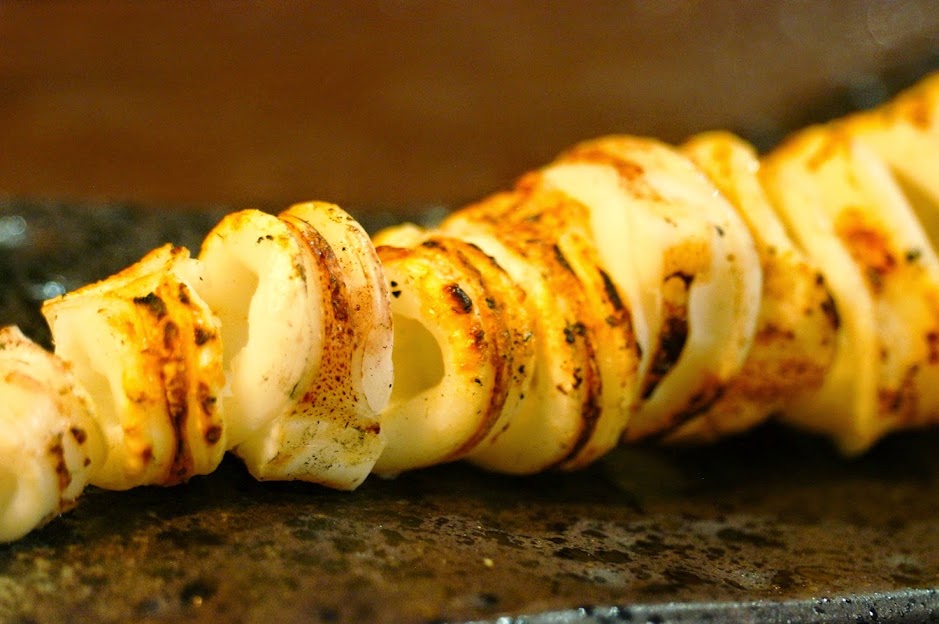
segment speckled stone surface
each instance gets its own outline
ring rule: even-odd
[[[939,620],[939,431],[894,436],[857,461],[840,459],[826,442],[769,426],[743,437],[702,449],[623,448],[583,473],[510,478],[486,474],[459,464],[407,474],[393,481],[370,479],[358,490],[347,494],[301,483],[256,483],[235,460],[227,459],[216,473],[174,488],[143,488],[127,492],[88,491],[75,510],[12,545],[0,545],[0,621],[451,622],[482,621],[543,623],[732,621],[926,622]],[[3,322],[21,322],[34,337],[44,333],[34,309],[42,293],[106,275],[166,240],[194,247],[221,211],[200,214],[144,211],[114,206],[73,208],[9,202],[0,207],[0,260]]]

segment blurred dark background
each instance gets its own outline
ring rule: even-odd
[[[331,199],[360,211],[455,203],[493,191],[575,141],[610,132],[632,132],[677,141],[694,132],[714,128],[734,129],[766,147],[794,126],[872,104],[939,66],[939,10],[932,0],[853,0],[844,2],[692,0],[556,2],[529,0],[322,2],[98,2],[5,2],[0,5],[0,194],[10,197],[87,198],[162,204],[280,205],[307,198]]]

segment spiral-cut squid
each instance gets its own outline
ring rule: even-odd
[[[343,489],[355,488],[371,471],[385,475],[463,458],[486,468],[516,474],[583,467],[623,440],[705,441],[749,428],[776,413],[797,426],[829,434],[846,453],[861,452],[890,430],[939,422],[939,157],[939,76],[933,76],[880,109],[800,132],[761,160],[747,143],[724,133],[701,134],[677,149],[648,138],[610,137],[579,144],[513,187],[455,212],[432,230],[403,224],[368,239],[361,227],[336,206],[316,202],[294,206],[278,216],[247,210],[227,217],[209,234],[198,258],[167,245],[112,278],[51,301],[43,308],[53,330],[57,356],[45,353],[11,328],[0,333],[0,392],[10,397],[0,455],[0,540],[14,539],[72,503],[86,482],[119,489],[147,483],[169,485],[214,469],[226,448],[235,451],[258,479],[303,479]]]
[[[819,276],[801,257],[777,223],[760,211],[766,210],[741,171],[724,184],[744,187],[733,199],[752,204],[753,219],[777,226],[763,237],[777,245],[762,262],[782,264],[784,273],[763,289],[761,257],[742,218],[693,163],[659,142],[631,137],[605,139],[579,145],[544,170],[524,177],[514,191],[497,195],[455,213],[442,223],[439,234],[461,238],[484,250],[526,294],[520,303],[532,320],[531,337],[536,360],[524,370],[532,389],[502,432],[464,453],[470,460],[493,469],[526,474],[555,466],[567,469],[583,466],[608,451],[621,440],[657,435],[712,437],[715,432],[738,431],[764,418],[795,390],[818,384],[831,356],[833,325],[824,307],[831,304]],[[412,252],[436,235],[401,225],[376,236],[381,258],[392,258],[393,280],[410,270]],[[463,289],[462,282],[416,279],[401,288],[403,301],[391,302],[396,314],[413,318],[414,301],[425,301],[425,310],[443,298],[444,288]],[[421,326],[444,354],[443,369],[454,370],[472,357],[464,343],[439,330],[454,315],[443,312],[427,315]],[[759,319],[762,332],[751,366],[744,374]],[[490,398],[482,392],[475,402],[458,402],[461,412],[486,403]],[[436,403],[436,420],[453,410]],[[760,294],[769,295],[767,311],[761,315]],[[443,382],[431,390],[439,396],[447,396]],[[762,360],[772,358],[779,364],[767,371]],[[786,376],[793,364],[802,374]],[[490,298],[504,291],[493,284]],[[399,370],[400,384],[412,377]],[[738,162],[750,153],[736,153]],[[406,370],[418,368],[419,358]]]

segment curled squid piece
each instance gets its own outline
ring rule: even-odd
[[[0,542],[14,541],[73,506],[94,472],[103,464],[106,450],[102,434],[96,422],[92,404],[67,364],[31,341],[15,327],[0,328],[0,397],[4,407],[0,414]]]
[[[818,126],[799,133],[765,159],[762,176],[771,199],[798,240],[822,270],[834,296],[840,320],[837,355],[820,390],[794,403],[786,412],[788,422],[832,435],[845,453],[861,453],[888,431],[939,421],[939,358],[936,354],[939,331],[939,263],[920,221],[886,163],[866,144],[838,126]]]
[[[52,331],[56,354],[69,362],[78,381],[89,393],[109,451],[104,464],[91,475],[91,483],[109,489],[126,489],[141,485],[172,485],[214,470],[220,462],[226,447],[226,431],[217,401],[224,382],[218,319],[199,297],[193,285],[198,279],[198,266],[185,249],[168,245],[152,251],[136,264],[107,279],[45,302],[42,309]]]
[[[821,273],[794,242],[770,204],[759,180],[759,162],[754,148],[729,133],[716,132],[696,136],[681,148],[709,178],[738,211],[753,237],[763,274],[761,301],[754,340],[743,366],[717,401],[697,417],[668,436],[669,441],[711,441],[721,436],[744,431],[783,409],[795,398],[819,388],[832,361],[836,342],[837,314]]]
[[[524,294],[497,263],[473,244],[405,225],[380,232],[374,239],[389,287],[395,328],[394,361],[395,379],[390,401],[380,420],[388,443],[375,468],[377,475],[390,476],[408,470],[462,458],[502,436],[512,425],[511,419],[528,394],[533,363],[532,325],[524,305]]]
[[[521,290],[521,296],[530,324],[530,340],[534,361],[523,370],[530,379],[528,389],[503,430],[477,447],[467,459],[488,469],[514,474],[532,474],[557,465],[568,456],[584,424],[584,416],[591,420],[595,416],[598,377],[589,356],[589,344],[575,327],[581,302],[574,301],[564,285],[557,283],[561,279],[555,255],[548,256],[540,245],[522,245],[499,236],[512,226],[505,222],[501,233],[495,222],[474,221],[470,216],[473,206],[457,213],[443,225],[442,233],[475,245],[494,260]],[[512,207],[516,202],[510,193],[486,199],[484,210],[489,211],[497,204]]]
[[[642,355],[635,407],[624,435],[627,440],[664,436],[700,416],[719,400],[744,363],[754,337],[762,287],[762,271],[753,240],[735,209],[693,163],[674,149],[652,139],[616,136],[579,144],[541,172],[545,184],[588,206],[593,237],[602,263],[630,306]]]
[[[493,196],[452,215],[440,227],[446,233],[471,242],[489,254],[524,292],[524,304],[532,321],[535,362],[526,371],[531,377],[531,389],[501,436],[488,440],[470,454],[469,460],[488,469],[524,475],[551,468],[572,469],[583,466],[616,445],[626,424],[634,393],[638,364],[637,346],[628,308],[596,255],[584,205],[566,195],[543,187],[535,175],[523,179],[514,191]]]
[[[311,203],[294,206],[278,217],[255,210],[238,211],[224,219],[208,234],[199,257],[203,273],[197,289],[221,320],[227,388],[222,400],[230,426],[230,444],[257,479],[310,481],[341,489],[353,489],[367,477],[385,444],[376,414],[384,407],[391,385],[391,317],[387,291],[376,255],[360,225],[332,204]]]

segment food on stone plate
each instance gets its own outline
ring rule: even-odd
[[[845,454],[861,453],[890,431],[939,423],[939,175],[939,75],[932,76],[879,108],[798,132],[762,158],[744,140],[723,132],[701,134],[676,147],[651,138],[612,136],[580,143],[506,190],[455,211],[432,229],[404,223],[369,236],[336,205],[314,202],[294,206],[277,216],[249,209],[227,216],[209,233],[198,256],[167,244],[113,277],[53,299],[42,307],[53,334],[55,354],[44,351],[12,327],[0,333],[0,368],[7,407],[0,444],[0,540],[15,540],[73,504],[87,483],[112,489],[175,484],[214,470],[227,450],[239,456],[257,479],[293,479],[353,490],[371,473],[387,476],[462,458],[489,470],[518,474],[582,468],[625,441],[704,442],[749,429],[771,417],[831,437]]]

